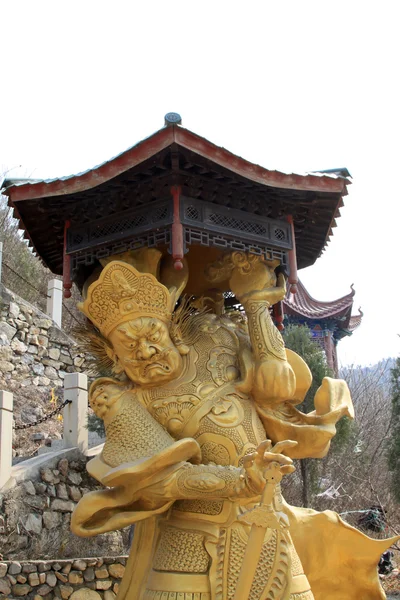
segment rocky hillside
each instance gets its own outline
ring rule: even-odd
[[[128,530],[113,532],[90,538],[78,538],[70,532],[71,514],[83,494],[103,487],[86,472],[86,459],[76,456],[73,461],[63,458],[52,468],[41,468],[40,478],[24,481],[8,491],[2,492],[0,499],[0,553],[4,560],[42,559],[110,555],[124,554],[127,550]]]
[[[23,425],[31,425],[53,410],[62,399],[62,389],[65,373],[82,372],[85,367],[83,355],[79,353],[73,340],[54,324],[50,318],[39,310],[0,285],[0,388],[14,393],[14,415],[16,427]],[[46,438],[61,438],[62,423],[54,417],[38,426],[25,429],[15,429],[14,442],[14,452],[16,457],[33,455],[39,444],[45,443]]]

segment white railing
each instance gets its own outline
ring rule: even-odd
[[[4,486],[10,477],[12,465],[12,448],[13,426],[13,394],[9,392],[1,390],[0,393],[0,489]]]
[[[66,448],[77,447],[82,453],[86,455],[88,451],[88,436],[87,421],[88,399],[88,383],[87,376],[82,373],[66,373],[64,380],[64,400],[69,400],[70,402],[64,409],[63,422],[64,428],[63,435],[64,445]]]
[[[63,442],[61,452],[67,449],[76,449],[84,455],[88,455],[88,437],[87,420],[88,398],[88,388],[87,375],[80,373],[66,373],[64,381],[64,400],[69,400],[63,411]],[[12,459],[13,417],[13,394],[7,391],[0,390],[0,490],[14,479],[13,471],[17,469],[28,461],[12,467]],[[45,454],[37,458],[41,464],[45,459]]]
[[[62,315],[63,285],[61,280],[53,279],[48,282],[47,301],[46,312],[57,325],[61,328],[62,320]]]

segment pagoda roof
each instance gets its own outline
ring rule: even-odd
[[[73,223],[84,223],[96,218],[106,217],[136,206],[150,203],[167,194],[172,183],[180,183],[185,195],[275,219],[286,219],[287,214],[293,216],[296,238],[298,266],[301,268],[312,265],[324,249],[343,205],[342,197],[347,194],[346,186],[350,183],[347,169],[331,169],[326,172],[314,172],[303,175],[269,170],[246,160],[178,125],[171,125],[161,129],[124,152],[93,168],[78,174],[52,179],[6,179],[2,190],[7,196],[25,236],[36,252],[54,273],[62,274],[64,224],[68,219]]]
[[[358,315],[352,315],[350,318],[349,322],[348,331],[352,333],[354,330],[360,326],[362,321],[362,316],[363,318],[364,314],[361,310],[361,308],[358,309],[359,313]]]
[[[293,294],[289,288],[283,301],[285,315],[313,320],[337,320],[339,325],[339,329],[349,333],[353,332],[361,323],[363,313],[359,309],[359,315],[351,316],[355,292],[352,284],[351,291],[346,295],[333,301],[320,301],[313,298],[309,293],[301,281],[299,280],[297,286],[297,293]]]

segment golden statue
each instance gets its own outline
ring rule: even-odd
[[[285,296],[285,277],[275,275],[276,262],[234,251],[209,266],[205,275],[212,286],[227,281],[244,310],[224,316],[220,293],[211,290],[208,297],[189,301],[181,296],[187,282],[187,266],[177,273],[159,251],[146,249],[120,255],[117,260],[106,260],[99,277],[93,276],[80,308],[94,326],[90,336],[92,352],[96,352],[103,367],[110,367],[115,376],[98,378],[90,387],[89,402],[95,413],[105,421],[106,439],[102,454],[88,463],[88,472],[108,488],[84,495],[73,514],[71,530],[79,536],[91,536],[136,523],[134,541],[117,600],[374,600],[385,596],[379,584],[376,566],[381,554],[394,540],[374,541],[343,522],[335,513],[289,507],[283,500],[280,487],[281,478],[293,471],[292,458],[324,457],[335,432],[335,424],[342,415],[354,417],[350,396],[345,382],[326,378],[315,396],[315,410],[308,415],[297,410],[311,383],[311,374],[303,359],[284,347],[283,339],[270,318],[270,307]]]

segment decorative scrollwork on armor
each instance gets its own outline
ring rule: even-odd
[[[217,385],[220,386],[228,382],[238,379],[239,373],[237,355],[236,349],[229,349],[225,347],[218,347],[211,350],[209,359],[207,363],[207,368],[211,374],[212,378]]]
[[[265,301],[250,301],[246,303],[245,307],[249,320],[249,331],[253,350],[258,360],[267,359],[269,355],[281,360],[286,360],[286,356],[284,343],[282,337],[277,329],[272,322],[269,310],[269,303]]]
[[[241,424],[243,420],[243,411],[239,397],[235,394],[229,394],[223,395],[221,392],[220,396],[216,399],[212,408],[208,415],[208,419],[215,423],[218,426],[223,428],[228,427],[232,428]]]
[[[199,428],[197,432],[193,437],[196,439],[201,435],[205,433],[212,433],[222,435],[221,427],[216,424],[212,421],[207,416],[202,419]],[[236,427],[230,427],[232,428],[225,427],[223,430],[223,436],[231,440],[234,444],[239,453],[240,453],[244,446],[243,441]]]
[[[210,463],[214,463],[218,465],[230,465],[230,458],[228,450],[221,444],[210,441],[204,443],[201,447],[202,457],[202,461],[206,464]]]
[[[225,498],[236,495],[236,488],[241,482],[241,475],[243,478],[243,469],[229,466],[198,465],[194,469],[192,465],[186,465],[176,479],[178,489],[183,498],[197,497],[203,495],[211,496],[216,493]]]
[[[154,402],[151,408],[154,416],[158,422],[166,428],[172,435],[180,433],[194,411],[198,407],[200,400],[196,395],[190,395],[178,396],[174,395],[170,398],[167,398]]]

